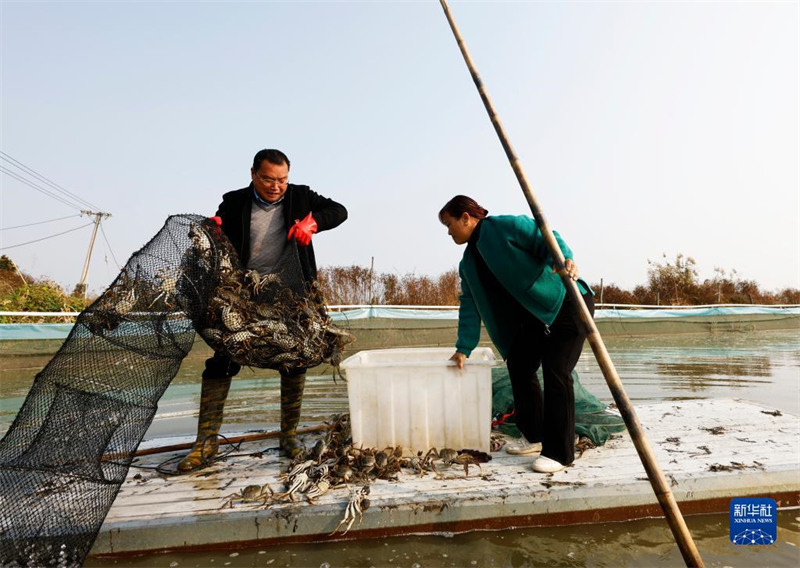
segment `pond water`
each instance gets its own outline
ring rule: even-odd
[[[86,566],[162,566],[166,567],[215,566],[287,566],[298,567],[381,566],[426,567],[441,566],[683,566],[683,560],[663,518],[631,522],[448,535],[398,537],[361,542],[320,543],[209,553],[158,554],[115,561],[88,559]],[[606,345],[633,405],[668,400],[740,398],[760,403],[769,409],[800,416],[800,334],[796,331],[765,331],[755,332],[605,338]],[[761,566],[794,567],[800,564],[800,511],[792,510],[779,513],[778,543],[767,546],[736,546],[729,542],[728,515],[687,516],[686,521],[707,566]],[[234,382],[226,410],[225,430],[237,431],[278,427],[278,379],[259,370],[245,369]],[[202,356],[189,356],[162,400],[148,437],[161,437],[192,434],[195,430]],[[311,426],[347,409],[346,386],[326,374],[309,378],[303,410],[303,423]],[[0,395],[0,432],[5,431],[19,408],[34,376],[46,361],[11,371],[4,367]],[[577,367],[581,382],[600,399],[611,403],[611,396],[590,350],[586,349]]]
[[[611,568],[642,567],[681,567],[685,564],[664,519],[649,519],[632,522],[472,533],[450,536],[413,536],[349,542],[324,543],[187,554],[163,554],[115,561],[87,561],[86,567],[112,566],[163,567],[215,567],[370,568],[391,567],[410,568],[577,567],[607,567]],[[728,540],[728,515],[709,515],[686,517],[687,525],[707,567],[740,567],[744,568],[797,567],[800,559],[800,518],[797,511],[781,511],[778,516],[778,543],[767,546],[735,546]]]

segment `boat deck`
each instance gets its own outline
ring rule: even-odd
[[[339,539],[361,539],[400,534],[443,533],[523,527],[619,521],[663,515],[629,435],[614,435],[603,447],[586,450],[573,466],[553,474],[537,474],[530,469],[531,457],[512,456],[501,450],[492,454],[492,461],[470,469],[468,478],[460,465],[440,470],[443,476],[417,475],[404,469],[396,482],[377,480],[371,483],[370,506],[346,534],[332,533],[342,519],[351,494],[345,487],[331,490],[312,504],[301,498],[295,502],[239,503],[222,509],[227,496],[251,484],[268,484],[277,491],[284,489],[278,475],[286,470],[287,460],[277,457],[274,441],[248,442],[224,460],[199,472],[182,476],[164,476],[151,469],[131,468],[90,554],[103,557],[162,550],[230,548]],[[800,506],[800,418],[741,400],[693,400],[661,403],[637,407],[637,413],[683,515],[728,511],[730,498],[752,496],[773,497],[781,508]],[[138,457],[133,465],[153,467],[182,452]]]

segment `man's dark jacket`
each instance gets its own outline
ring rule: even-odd
[[[319,232],[334,228],[346,220],[348,212],[344,206],[311,190],[308,186],[289,184],[283,199],[283,209],[286,232],[297,220],[301,220],[310,212],[317,223]],[[222,219],[222,230],[227,235],[238,254],[243,267],[247,266],[250,253],[250,221],[254,190],[252,183],[248,187],[226,193],[215,214]],[[300,261],[305,281],[310,282],[316,279],[317,273],[313,244],[306,246],[298,246]]]

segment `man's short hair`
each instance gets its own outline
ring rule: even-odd
[[[279,150],[275,149],[263,149],[255,154],[253,161],[253,171],[259,171],[262,162],[265,161],[275,165],[281,165],[286,164],[290,169],[290,162],[287,156]]]

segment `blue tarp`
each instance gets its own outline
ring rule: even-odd
[[[70,323],[34,324],[12,323],[10,324],[0,324],[0,341],[7,340],[34,340],[65,339],[75,325]],[[112,331],[107,333],[107,337],[124,336],[151,333],[145,324],[134,322],[123,322],[119,327]],[[193,330],[192,323],[188,320],[174,320],[169,323],[171,333],[185,333]],[[77,330],[79,336],[90,336],[91,332],[83,326]]]
[[[740,306],[707,307],[693,308],[629,309],[600,308],[596,310],[595,321],[610,320],[650,320],[695,317],[709,317],[724,316],[728,317],[762,315],[781,316],[800,316],[800,307]],[[372,307],[329,312],[334,322],[342,322],[366,319],[448,320],[456,321],[458,317],[458,309],[412,309],[376,306]],[[14,324],[0,324],[0,340],[51,339],[65,339],[74,325],[67,323],[38,324],[12,323]],[[186,320],[187,327],[192,325]]]
[[[738,306],[720,306],[715,307],[647,309],[622,309],[606,308],[596,310],[595,320],[608,319],[655,319],[689,317],[738,316],[764,315],[783,316],[790,315],[795,316],[800,315],[800,307]]]
[[[328,313],[334,321],[347,321],[361,319],[379,318],[390,319],[409,319],[432,320],[458,320],[458,308],[444,310],[424,309],[395,308],[378,306],[367,308],[362,308]]]
[[[0,341],[5,340],[17,340],[36,339],[40,340],[55,339],[63,339],[67,337],[74,324],[70,323],[34,324],[16,323],[10,323],[6,324],[0,324]]]

